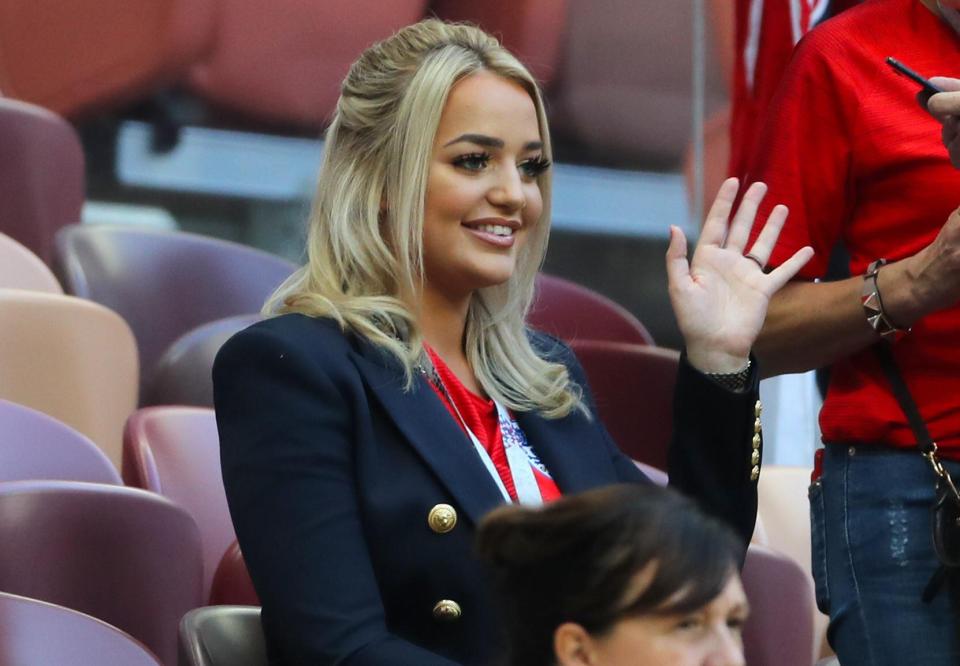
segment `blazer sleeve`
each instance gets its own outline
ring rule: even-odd
[[[425,666],[457,666],[453,662],[392,635],[386,627],[383,607],[359,516],[352,447],[352,405],[320,361],[270,329],[254,327],[235,336],[221,349],[214,366],[215,405],[220,436],[223,479],[239,543],[262,605],[264,626],[273,662],[284,664],[371,666],[389,664]]]
[[[759,374],[754,360],[746,389],[742,392],[729,391],[689,365],[685,353],[681,357],[674,397],[673,434],[668,454],[668,472],[671,486],[698,500],[704,510],[731,525],[745,544],[750,542],[754,529],[757,511],[757,484],[751,473],[753,468],[754,434],[758,441],[757,456],[762,455],[762,436],[755,424],[759,422]]]

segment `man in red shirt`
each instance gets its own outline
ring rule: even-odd
[[[916,448],[916,440],[871,347],[886,338],[901,373],[944,457],[960,460],[960,214],[960,179],[940,141],[940,125],[915,99],[919,87],[890,70],[884,60],[890,55],[923,74],[960,74],[960,37],[935,0],[871,0],[820,25],[802,40],[766,116],[748,177],[769,184],[767,210],[775,203],[787,204],[791,212],[770,263],[776,266],[805,244],[813,246],[817,256],[773,300],[756,350],[767,374],[796,372],[832,364],[830,387],[819,419],[826,445],[822,478],[811,487],[814,568],[819,606],[831,616],[830,641],[844,665],[957,664],[960,654],[956,633],[957,614],[946,593],[925,605],[921,594],[939,565],[931,545],[929,509],[933,499],[933,473]],[[852,278],[833,282],[813,282],[824,274],[831,249],[840,241],[846,247]],[[947,467],[960,479],[960,464],[948,461]],[[956,0],[940,0],[943,5],[960,5]]]

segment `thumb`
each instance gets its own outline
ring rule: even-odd
[[[936,85],[944,91],[949,92],[955,92],[960,91],[960,79],[940,76],[930,77],[930,82]]]

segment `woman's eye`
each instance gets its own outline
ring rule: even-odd
[[[485,153],[472,153],[457,157],[452,164],[458,167],[470,171],[482,171],[488,164],[490,159],[490,155]]]
[[[702,624],[701,618],[695,617],[687,617],[680,620],[677,624],[677,629],[684,631],[690,631],[698,629]]]
[[[744,617],[732,617],[727,620],[727,626],[735,631],[740,632],[743,630],[746,620]]]
[[[525,160],[519,164],[519,168],[523,176],[527,178],[534,179],[538,177],[551,167],[551,162],[542,156],[536,157]]]

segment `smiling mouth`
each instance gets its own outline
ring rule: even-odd
[[[500,248],[511,248],[516,238],[516,233],[520,227],[519,223],[498,218],[489,218],[485,220],[477,220],[463,223],[464,228],[477,238]]]
[[[469,227],[479,231],[502,237],[511,237],[515,233],[513,228],[503,225],[486,224],[473,227]]]

